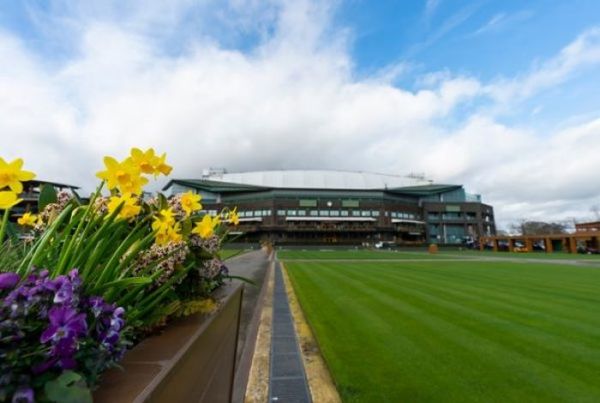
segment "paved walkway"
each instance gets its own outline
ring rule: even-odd
[[[269,393],[269,402],[298,403],[311,403],[310,393],[296,334],[291,313],[280,264],[276,261],[275,272],[275,281],[273,297],[273,316],[271,346]]]

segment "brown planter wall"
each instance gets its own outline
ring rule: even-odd
[[[239,284],[230,284],[221,288],[214,297],[222,300],[220,309],[213,315],[195,315],[173,322],[159,335],[147,338],[126,354],[121,364],[124,370],[114,369],[104,374],[102,383],[94,395],[94,402],[118,403],[123,402],[206,402],[215,403],[231,401],[233,381],[235,370],[235,360],[243,287]]]

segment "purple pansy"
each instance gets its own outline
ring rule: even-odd
[[[0,376],[0,390],[8,385],[14,401],[27,402],[35,400],[34,390],[26,386],[34,378],[51,370],[48,380],[59,370],[75,369],[85,374],[90,373],[91,379],[97,379],[98,374],[122,358],[127,344],[122,333],[125,325],[124,309],[108,303],[100,296],[87,297],[81,294],[81,280],[77,270],[72,270],[66,275],[62,275],[52,279],[47,270],[40,271],[33,269],[31,273],[22,279],[14,273],[3,273],[0,278],[0,331],[0,374],[8,374],[9,378]],[[25,360],[21,359],[21,355],[33,358]],[[92,362],[88,357],[94,357]]]
[[[10,272],[6,273],[1,273],[0,276],[0,289],[8,289],[12,288],[19,282],[20,278],[18,274]]]
[[[21,387],[13,394],[12,403],[31,403],[35,402],[34,393],[33,389],[29,387]]]
[[[52,307],[47,314],[50,321],[50,325],[42,334],[40,340],[42,343],[46,343],[50,340],[57,341],[64,339],[74,338],[85,334],[87,329],[87,324],[85,318],[85,314],[79,314],[74,309],[67,307]]]

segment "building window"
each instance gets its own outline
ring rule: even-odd
[[[356,217],[361,215],[361,212],[357,210],[353,210],[352,212],[352,216],[355,216]]]
[[[329,210],[319,210],[319,216],[329,216]]]
[[[262,210],[255,210],[254,212],[254,216],[258,217],[262,216]]]
[[[270,216],[271,214],[271,210],[263,210],[263,216]]]
[[[342,214],[340,215],[345,217],[349,215],[349,211],[345,210],[342,210],[340,213]]]
[[[296,212],[297,214],[296,210],[287,210],[287,215],[290,216],[295,216],[297,215]]]
[[[298,210],[297,212],[298,216],[306,216],[306,210]]]
[[[317,200],[311,199],[301,199],[299,202],[299,206],[302,207],[316,207],[317,205]]]
[[[397,212],[392,212],[391,215],[392,218],[397,218],[398,215]]]
[[[339,216],[340,214],[339,210],[331,210],[330,213],[331,216]]]
[[[310,216],[318,216],[319,214],[318,210],[310,210]]]
[[[342,200],[342,207],[351,208],[355,208],[359,207],[359,201],[357,200]]]
[[[362,210],[364,211],[361,211],[361,216],[365,217],[369,217],[371,215],[371,211],[366,210]]]
[[[285,216],[285,210],[277,210],[277,215],[280,216]]]
[[[379,211],[372,211],[372,216],[375,217],[379,217],[380,213]]]

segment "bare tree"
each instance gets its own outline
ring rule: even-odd
[[[590,209],[590,210],[594,215],[596,221],[600,221],[600,206],[598,205],[592,205]]]
[[[542,235],[561,234],[566,232],[566,225],[562,223],[558,222],[552,222],[530,221],[524,220],[517,224],[513,224],[510,226],[511,230],[520,234],[521,235]]]

